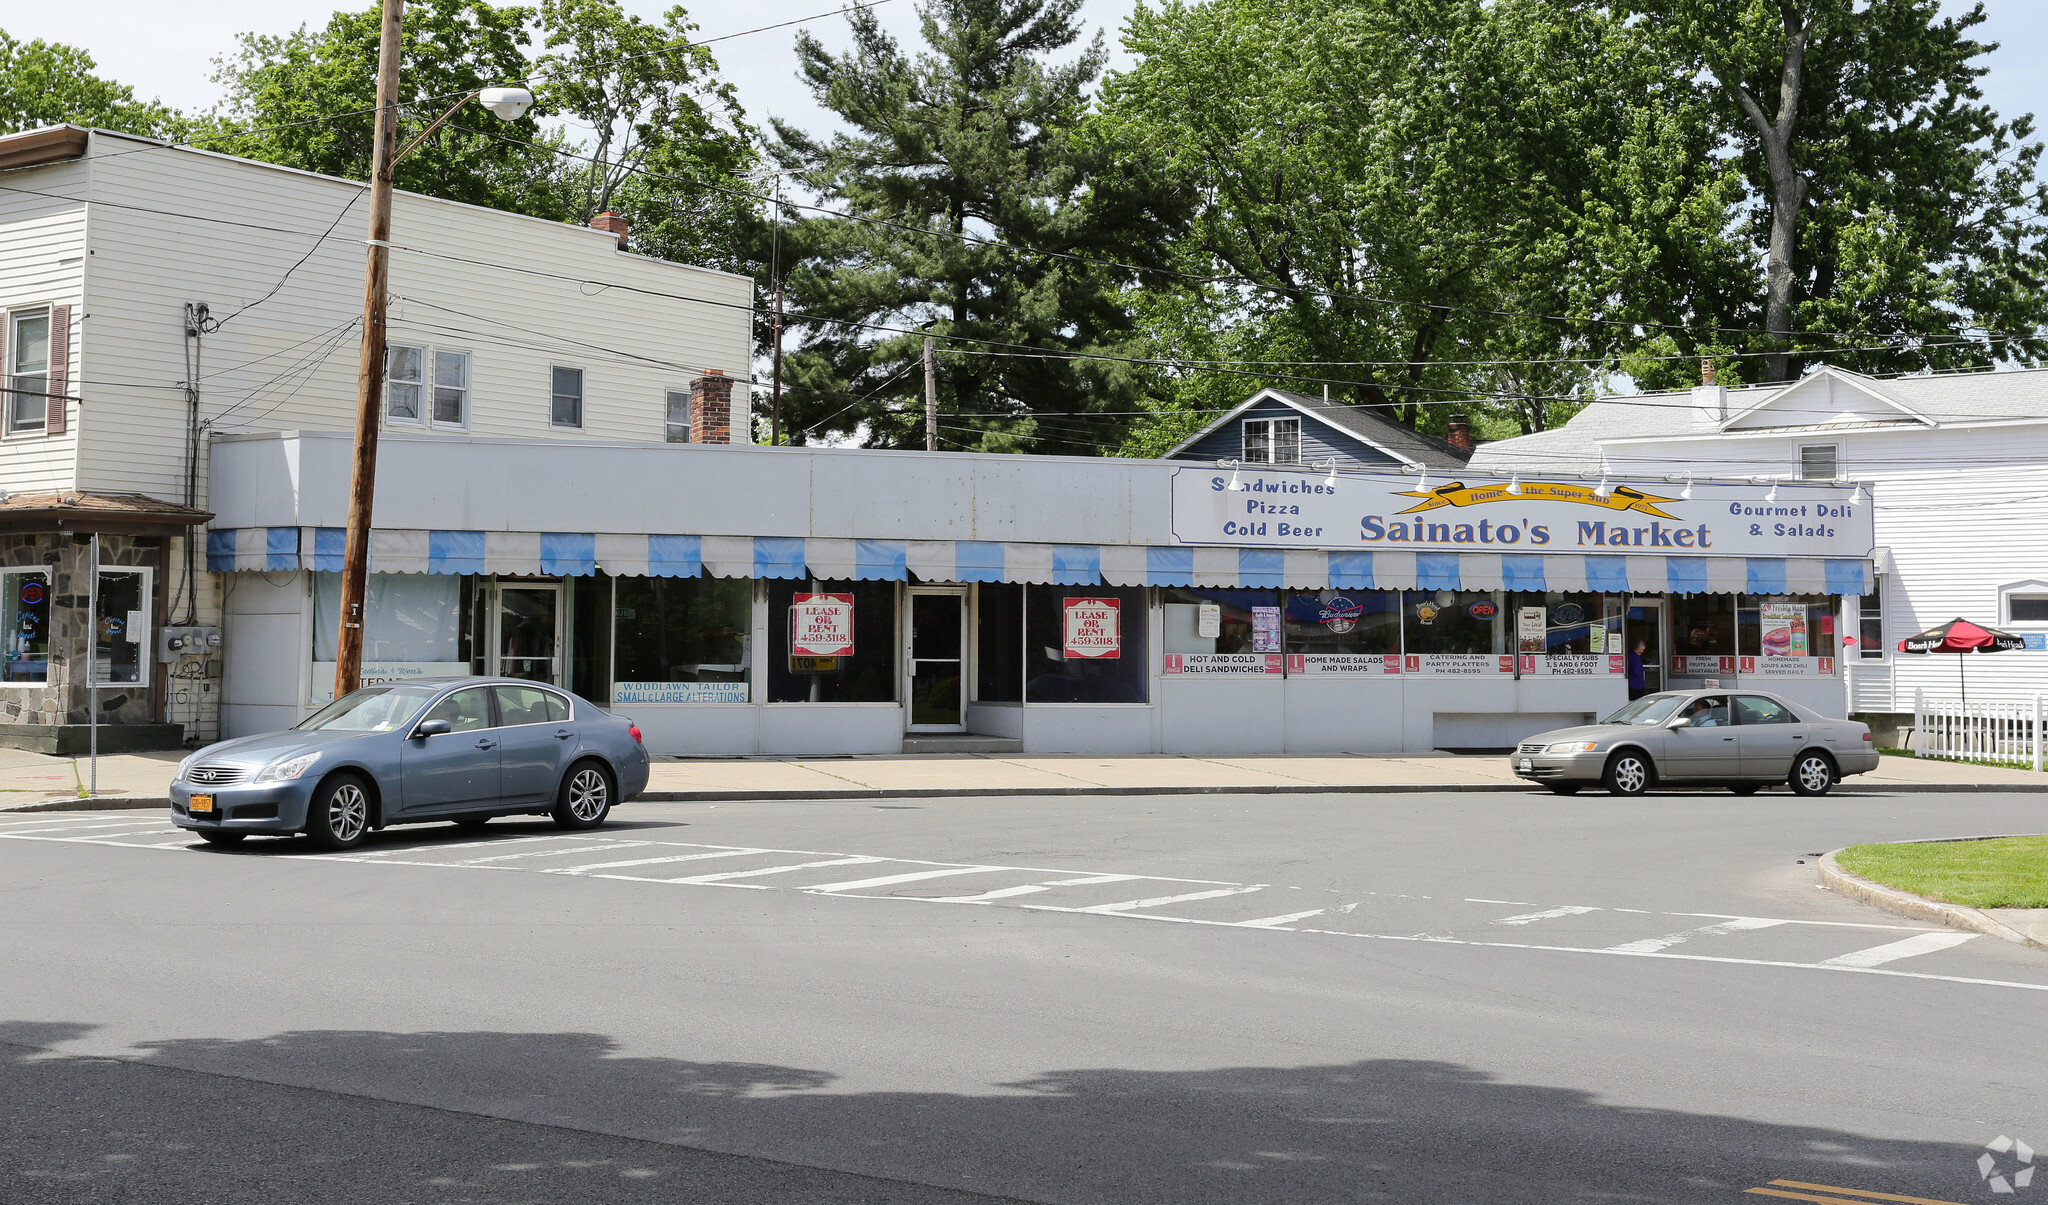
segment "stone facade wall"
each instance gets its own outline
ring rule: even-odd
[[[0,724],[90,724],[86,668],[89,664],[89,578],[92,554],[89,537],[56,533],[0,534],[0,567],[41,566],[51,570],[49,681],[39,686],[14,685],[0,689]],[[154,623],[160,621],[163,538],[107,535],[101,537],[100,561],[103,567],[140,566],[155,569],[154,597],[146,602]],[[151,666],[150,685],[103,685],[98,693],[102,724],[154,723],[158,717],[152,693],[161,667]],[[153,648],[145,650],[145,656],[153,657]]]

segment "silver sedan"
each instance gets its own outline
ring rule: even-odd
[[[1869,728],[1858,721],[1829,719],[1801,705],[1759,690],[1709,690],[1654,693],[1633,701],[1599,723],[1542,733],[1524,740],[1511,757],[1514,773],[1560,794],[1573,794],[1585,786],[1600,785],[1616,795],[1638,795],[1655,785],[1722,785],[1744,795],[1770,784],[1787,783],[1796,794],[1824,796],[1842,777],[1876,769],[1879,760]]]
[[[170,790],[174,823],[217,845],[237,844],[250,834],[304,834],[324,849],[346,849],[361,842],[369,830],[394,824],[434,821],[480,824],[499,814],[547,814],[565,829],[589,829],[602,825],[614,805],[646,790],[651,762],[637,725],[567,692],[527,680],[474,678],[365,687],[336,700],[292,729],[209,745],[182,761]]]

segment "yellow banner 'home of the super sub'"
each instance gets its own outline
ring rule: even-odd
[[[1580,484],[1536,481],[1521,483],[1519,494],[1509,494],[1505,486],[1495,485],[1472,487],[1456,482],[1426,491],[1402,491],[1401,495],[1423,500],[1399,513],[1404,514],[1432,511],[1446,506],[1459,508],[1496,502],[1563,502],[1590,506],[1610,511],[1631,511],[1667,519],[1678,519],[1658,507],[1679,499],[1648,494],[1625,487],[1613,487],[1605,497],[1599,496],[1594,489]]]

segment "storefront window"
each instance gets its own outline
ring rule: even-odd
[[[1859,597],[1859,625],[1858,656],[1863,659],[1880,659],[1885,656],[1886,646],[1883,630],[1883,609],[1881,591],[1881,579],[1872,578],[1869,593]]]
[[[1556,656],[1600,654],[1623,651],[1609,643],[1610,629],[1617,632],[1620,615],[1619,600],[1597,593],[1551,591],[1546,593],[1520,592],[1509,595],[1509,614],[1513,623],[1515,649],[1518,653]],[[1611,614],[1615,625],[1606,622]]]
[[[1162,590],[1163,651],[1167,653],[1227,655],[1282,652],[1280,623],[1281,597],[1278,591],[1216,588],[1169,588]]]
[[[694,578],[619,578],[613,580],[613,703],[749,702],[752,656],[752,581],[701,576]]]
[[[898,701],[897,585],[891,581],[831,582],[776,580],[768,582],[768,702],[892,703]],[[791,623],[798,595],[835,597],[807,599],[804,614],[850,625],[850,654],[828,656],[805,650],[824,646],[809,645],[793,649]]]
[[[1146,703],[1149,672],[1147,637],[1148,607],[1144,588],[1032,586],[1027,591],[1026,701],[1032,703]]]
[[[1405,652],[1412,655],[1465,655],[1507,653],[1501,599],[1491,591],[1404,591],[1402,621]]]
[[[1024,587],[1016,584],[985,583],[977,586],[976,673],[976,701],[1011,703],[1021,702],[1023,697]]]
[[[49,574],[45,569],[11,570],[0,573],[0,654],[4,654],[4,668],[0,668],[0,681],[12,684],[40,684],[47,681],[49,645]]]
[[[145,684],[150,640],[149,571],[145,569],[102,569],[99,574],[95,618],[95,679],[104,684]]]
[[[1380,673],[1385,670],[1385,656],[1401,652],[1401,595],[1393,591],[1328,589],[1319,591],[1294,591],[1287,594],[1284,612],[1285,652],[1300,656],[1299,672],[1310,674],[1344,672]]]
[[[371,574],[366,585],[362,658],[366,674],[376,665],[446,667],[445,677],[460,674],[464,663],[460,648],[463,577],[437,574]],[[320,663],[335,662],[341,593],[341,575],[336,573],[314,574],[313,661]]]
[[[1734,597],[1723,594],[1669,595],[1672,655],[1679,658],[1732,656],[1736,654]]]
[[[1779,595],[1758,597],[1741,595],[1737,621],[1739,655],[1758,659],[1753,665],[1745,659],[1744,672],[1801,676],[1821,674],[1820,660],[1835,658],[1837,645],[1835,599],[1826,595]]]

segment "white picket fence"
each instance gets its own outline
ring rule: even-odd
[[[2044,765],[2044,736],[2048,736],[2048,695],[2036,694],[2031,703],[1964,703],[1952,701],[1927,701],[1922,690],[1916,690],[1913,750],[1921,758],[2000,762],[2042,770]]]

